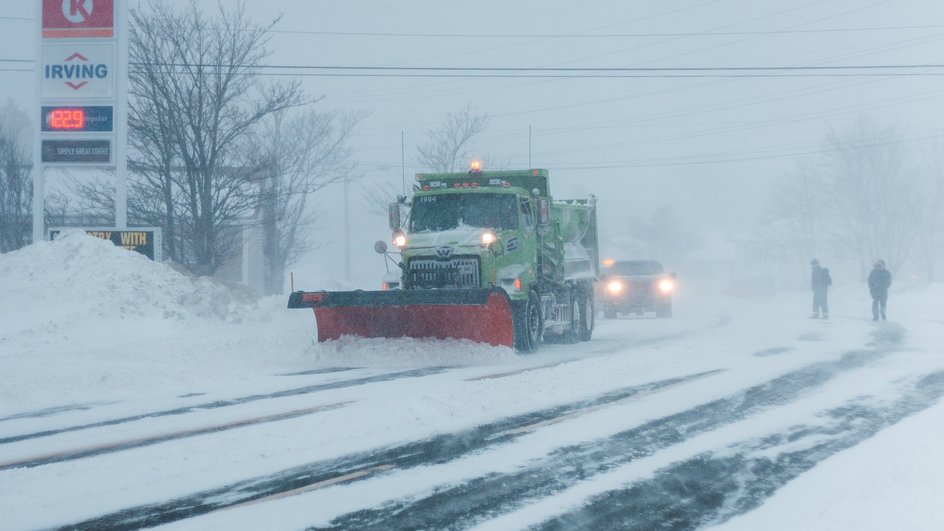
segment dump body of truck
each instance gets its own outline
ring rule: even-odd
[[[321,341],[347,335],[374,337],[425,337],[469,339],[492,344],[514,346],[518,351],[533,352],[546,335],[566,341],[590,340],[594,324],[593,285],[599,273],[595,199],[555,201],[550,196],[548,170],[529,170],[418,174],[416,187],[405,222],[401,223],[400,204],[390,205],[394,243],[400,248],[401,289],[388,291],[322,292],[294,292],[289,307],[314,307]]]

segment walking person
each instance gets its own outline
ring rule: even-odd
[[[886,320],[886,307],[888,294],[888,290],[892,281],[891,273],[885,268],[885,262],[877,259],[868,278],[868,284],[871,296],[873,300],[872,305],[873,320],[878,321],[880,316],[882,320]]]
[[[828,319],[828,289],[831,284],[831,279],[828,268],[821,267],[817,259],[811,260],[811,285],[813,293],[813,313],[810,318],[817,318]]]

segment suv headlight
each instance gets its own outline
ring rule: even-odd
[[[622,281],[616,280],[612,280],[607,283],[606,288],[608,293],[613,295],[617,295],[623,292],[625,288],[625,286]]]
[[[669,279],[663,279],[659,281],[658,286],[659,290],[664,294],[667,294],[673,291],[675,285],[673,281]]]

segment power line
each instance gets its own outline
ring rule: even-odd
[[[655,159],[636,161],[620,161],[608,163],[585,165],[554,165],[560,169],[583,170],[595,170],[641,168],[676,166],[693,166],[764,160],[815,156],[830,153],[877,147],[939,139],[944,137],[942,134],[932,134],[915,138],[903,138],[896,140],[881,142],[871,142],[818,150],[813,150],[779,154],[736,157],[706,158],[701,160]]]
[[[351,71],[396,71],[419,72],[543,72],[581,73],[616,72],[719,72],[792,71],[868,70],[898,70],[944,68],[944,64],[930,63],[928,64],[886,64],[864,65],[820,65],[798,66],[684,67],[458,67],[368,66],[330,65],[256,65],[245,69],[280,70],[328,70]],[[131,62],[130,66],[159,66],[189,68],[231,68],[228,64],[156,63]]]
[[[901,73],[821,73],[799,74],[726,74],[722,73],[690,74],[586,74],[579,75],[555,74],[433,74],[419,73],[415,74],[393,73],[388,74],[380,73],[333,73],[322,72],[318,73],[252,73],[238,74],[247,76],[302,77],[407,78],[501,79],[660,79],[719,78],[753,79],[760,78],[815,78],[838,77],[929,77],[944,76],[944,72],[937,73],[929,72]]]
[[[875,64],[853,65],[772,65],[748,66],[621,67],[468,67],[434,66],[429,67],[413,66],[318,65],[280,64],[265,64],[240,67],[247,70],[329,70],[352,71],[402,71],[425,72],[551,72],[576,73],[621,72],[718,72],[794,71],[867,70],[904,70],[944,68],[944,63],[928,63],[924,64]],[[130,67],[156,66],[180,68],[230,68],[235,65],[220,63],[156,62],[129,62]],[[34,63],[34,59],[0,59],[0,62],[11,62]]]
[[[303,34],[329,36],[379,37],[426,38],[463,38],[476,39],[501,38],[580,39],[613,38],[642,38],[703,36],[708,37],[735,36],[754,36],[800,34],[856,32],[890,31],[936,29],[944,28],[944,25],[915,25],[913,26],[887,26],[813,29],[807,30],[732,31],[728,32],[682,32],[648,33],[567,34],[507,34],[503,33],[479,34],[458,33],[454,34],[444,33],[405,33],[383,32],[352,32],[330,31],[296,30],[270,30],[270,33],[283,34]]]

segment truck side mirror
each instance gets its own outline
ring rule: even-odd
[[[546,198],[538,198],[538,225],[544,227],[542,226],[547,226],[550,222],[550,215],[549,211],[550,207],[549,199],[545,197]]]
[[[400,208],[400,203],[390,203],[388,207],[389,226],[391,230],[395,230],[399,229],[401,225]]]
[[[378,240],[374,245],[374,250],[379,254],[383,254],[387,252],[387,247],[386,243],[382,240]]]

